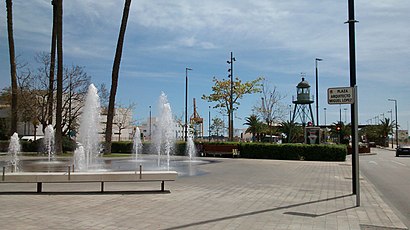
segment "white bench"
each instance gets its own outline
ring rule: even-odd
[[[37,183],[37,191],[38,193],[42,192],[42,183],[64,183],[101,182],[101,192],[104,192],[104,182],[148,182],[161,181],[161,191],[164,191],[164,181],[175,181],[178,174],[176,171],[130,171],[108,172],[33,172],[21,172],[7,173],[7,175],[3,169],[3,174],[0,183]]]

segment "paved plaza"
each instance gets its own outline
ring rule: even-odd
[[[99,193],[99,183],[75,184],[43,184],[44,194],[25,193],[36,189],[35,184],[0,184],[0,217],[1,229],[211,229],[374,229],[408,229],[380,197],[374,187],[365,178],[361,177],[361,206],[356,208],[356,198],[351,191],[351,168],[350,159],[345,162],[322,162],[234,159],[205,158],[215,160],[214,163],[194,166],[201,172],[195,176],[179,176],[176,181],[165,183],[165,189],[170,191],[163,193],[152,191],[160,188],[160,183],[105,183],[106,190],[118,192]],[[16,194],[9,191],[25,191]]]

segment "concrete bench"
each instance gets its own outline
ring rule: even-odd
[[[21,172],[7,173],[7,175],[3,169],[3,174],[0,183],[37,183],[37,191],[38,193],[42,192],[42,183],[66,183],[101,182],[101,192],[104,192],[104,182],[150,182],[161,181],[161,191],[164,191],[164,181],[175,181],[178,174],[176,171],[131,171],[109,172],[34,172]]]

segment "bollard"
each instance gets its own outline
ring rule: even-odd
[[[70,176],[71,170],[71,166],[68,166],[68,180],[72,179],[70,178],[71,174]]]
[[[139,168],[140,172],[140,179],[142,179],[142,167],[141,163]]]
[[[74,164],[72,164],[72,171],[74,174]]]
[[[3,166],[2,179],[3,182],[5,179],[5,166]]]

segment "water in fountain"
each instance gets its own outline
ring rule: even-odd
[[[77,169],[81,171],[86,171],[90,169],[92,165],[96,166],[96,160],[100,153],[99,135],[98,132],[100,125],[100,102],[96,87],[92,84],[88,87],[88,91],[85,103],[81,117],[79,131],[79,135],[77,139],[79,146],[74,153],[74,158],[75,164]]]
[[[133,139],[133,144],[134,160],[137,161],[138,159],[138,154],[141,154],[142,148],[141,136],[140,129],[137,127],[136,126],[135,133]]]
[[[10,156],[9,162],[12,167],[12,171],[16,172],[19,171],[19,155],[21,148],[18,135],[17,133],[14,133],[11,138],[10,141],[8,150],[9,158]]]
[[[192,161],[196,157],[197,153],[194,141],[193,141],[192,137],[188,137],[186,145],[186,155],[189,156],[189,160]]]
[[[54,130],[52,125],[48,125],[45,129],[45,135],[44,133],[43,143],[47,152],[48,156],[48,161],[50,162],[53,157],[54,159]]]
[[[157,119],[157,125],[154,130],[153,140],[156,151],[158,155],[158,167],[160,167],[161,161],[161,156],[166,156],[167,164],[167,169],[169,169],[170,155],[174,149],[176,140],[176,133],[175,126],[176,128],[175,122],[172,116],[172,111],[166,95],[162,91],[159,101],[159,111],[160,113]]]

